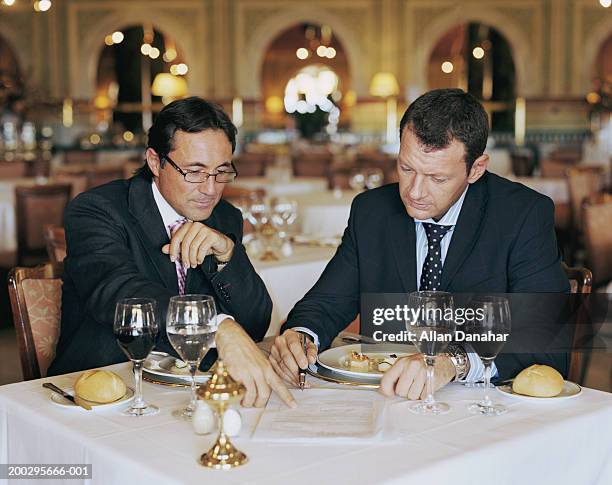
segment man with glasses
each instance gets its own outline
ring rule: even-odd
[[[115,303],[125,297],[149,297],[157,300],[161,325],[157,348],[175,354],[166,336],[164,321],[170,296],[180,294],[201,293],[214,295],[220,324],[216,338],[217,348],[233,377],[244,383],[247,389],[243,404],[263,406],[273,388],[289,405],[295,405],[292,397],[252,341],[262,339],[269,325],[272,304],[264,284],[252,267],[242,243],[243,220],[239,210],[221,198],[226,184],[236,179],[237,171],[231,160],[236,145],[236,128],[220,108],[196,97],[171,102],[160,112],[149,132],[145,164],[132,179],[115,181],[82,194],[69,205],[65,218],[67,245],[64,273],[61,332],[56,358],[49,370],[50,375],[102,366],[127,360],[115,341],[112,328]],[[210,365],[216,354],[211,351],[205,360]]]

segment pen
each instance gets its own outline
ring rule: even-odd
[[[299,372],[299,387],[303,392],[305,384],[306,380],[306,369],[301,369],[300,367]],[[303,340],[302,342],[305,355],[307,356],[307,337],[304,335],[302,335]]]

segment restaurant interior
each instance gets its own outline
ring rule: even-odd
[[[239,131],[233,161],[239,176],[225,188],[224,198],[240,209],[244,220],[244,245],[274,304],[267,338],[277,335],[290,310],[317,280],[340,244],[354,196],[398,181],[399,121],[410,103],[430,89],[459,88],[477,97],[489,116],[488,171],[514,181],[550,198],[554,203],[555,230],[559,249],[576,293],[612,295],[612,9],[610,0],[311,0],[0,0],[0,280],[0,386],[46,376],[35,360],[39,352],[53,353],[59,330],[61,286],[28,302],[22,293],[25,278],[59,280],[66,247],[63,223],[65,207],[79,194],[114,180],[130,178],[143,163],[148,130],[162,108],[175,100],[195,95],[221,105]],[[612,393],[612,336],[609,310],[607,330],[599,335],[608,350],[583,351],[575,363],[573,381],[582,387]],[[32,329],[38,319],[55,327],[38,349],[31,349]],[[266,477],[253,458],[253,475],[236,475],[236,481]],[[360,333],[359,318],[346,329],[352,336]],[[244,437],[240,448],[250,449]]]

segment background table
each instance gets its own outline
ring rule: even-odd
[[[265,189],[268,196],[280,196],[309,193],[325,191],[328,187],[328,180],[324,177],[292,177],[286,181],[276,182],[272,179],[267,177],[238,177],[234,183],[237,187],[241,187],[251,189]]]
[[[92,463],[94,482],[106,485],[129,483],[162,484],[194,483],[311,484],[404,484],[408,483],[497,484],[533,483],[544,484],[612,484],[612,394],[587,389],[577,398],[560,402],[532,403],[493,394],[511,408],[507,414],[493,418],[469,415],[465,408],[469,401],[480,397],[482,390],[466,388],[459,384],[448,385],[438,396],[451,404],[451,414],[434,417],[417,416],[407,410],[408,403],[401,399],[388,399],[385,412],[385,430],[393,430],[395,437],[338,443],[330,440],[309,444],[257,442],[250,437],[262,411],[254,409],[241,410],[245,424],[240,436],[232,441],[250,458],[245,466],[227,472],[204,469],[196,463],[197,458],[212,445],[214,436],[196,436],[188,423],[172,417],[172,410],[187,403],[188,391],[144,383],[145,398],[161,408],[159,415],[142,418],[123,417],[115,410],[86,412],[76,408],[63,408],[50,402],[49,393],[40,383],[49,380],[63,387],[72,386],[77,373],[64,376],[0,386],[0,463]],[[119,373],[129,383],[133,382],[129,364],[118,364],[108,369]],[[348,403],[352,392],[374,392],[346,390]],[[72,480],[65,483],[79,484],[84,481]],[[293,391],[299,401],[301,392]],[[316,385],[326,384],[309,379]]]
[[[333,236],[338,236],[343,234],[348,222],[351,204],[354,198],[360,192],[350,191],[322,191],[304,194],[298,194],[290,197],[298,202],[299,223],[302,233],[306,234],[319,235],[324,237]]]
[[[266,336],[277,335],[281,325],[285,320],[289,312],[293,307],[306,293],[312,287],[335,252],[335,248],[321,247],[306,247],[295,245],[294,254],[290,257],[266,262],[254,260],[253,265],[265,284],[267,288],[273,303],[273,308],[270,326]]]

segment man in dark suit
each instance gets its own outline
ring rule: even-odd
[[[349,221],[340,246],[318,281],[290,313],[281,335],[276,339],[270,359],[276,371],[288,381],[296,383],[298,370],[315,361],[318,350],[327,348],[333,340],[359,313],[361,295],[367,293],[406,293],[418,290],[500,293],[523,292],[567,292],[570,287],[561,267],[554,231],[554,206],[550,199],[527,188],[487,172],[488,157],[484,152],[488,134],[488,117],[477,99],[457,89],[441,89],[424,94],[407,108],[400,125],[401,146],[398,161],[399,184],[389,185],[358,195],[352,205]],[[425,394],[425,366],[420,355],[399,360],[382,378],[382,393],[417,399]],[[453,379],[481,379],[484,368],[476,354],[464,345],[451,344],[448,355],[437,358],[435,382],[438,388]],[[500,379],[513,376],[524,367],[535,362],[552,365],[564,373],[567,369],[567,354],[545,355],[522,354],[517,356],[500,355],[495,362]],[[306,355],[302,349],[302,338],[308,339]]]
[[[127,360],[114,339],[113,326],[115,306],[120,299],[131,297],[147,297],[156,299],[161,323],[157,348],[167,352],[175,353],[167,338],[164,323],[169,300],[173,295],[196,293],[213,295],[220,315],[216,341],[218,350],[232,375],[247,387],[244,405],[264,405],[272,387],[288,401],[293,401],[286,389],[252,341],[261,339],[268,328],[272,304],[264,284],[253,268],[242,244],[242,217],[239,210],[221,198],[225,185],[236,177],[237,172],[230,158],[235,148],[236,128],[221,109],[199,98],[193,97],[171,103],[161,111],[150,130],[145,165],[132,179],[115,181],[82,194],[71,203],[66,212],[67,255],[64,266],[61,333],[56,356],[48,374],[57,374],[107,365]],[[216,354],[210,351],[209,363]]]

